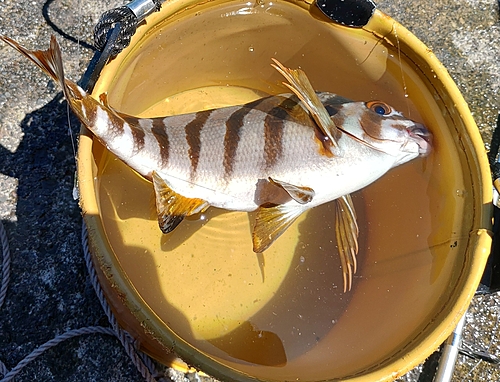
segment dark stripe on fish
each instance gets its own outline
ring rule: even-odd
[[[189,155],[191,162],[191,178],[194,178],[197,170],[200,155],[201,147],[201,141],[200,137],[201,131],[207,120],[212,112],[211,110],[207,110],[196,113],[195,119],[186,125],[185,129],[186,137],[187,142],[189,146]]]
[[[140,127],[132,125],[129,124],[132,133],[133,139],[134,147],[133,151],[136,153],[144,148],[145,144],[145,134],[144,130]]]
[[[247,108],[252,109],[262,110],[263,109],[259,107],[259,105],[264,104],[265,104],[266,100],[271,99],[269,98],[273,98],[276,96],[268,96],[270,97],[261,98],[250,102],[242,106],[243,108]]]
[[[121,118],[109,113],[107,110],[103,109],[100,110],[103,112],[108,116],[108,120],[110,121],[109,125],[111,134],[113,137],[117,137],[123,135],[124,133],[124,125],[125,121]]]
[[[169,153],[170,145],[168,135],[166,132],[166,127],[163,121],[163,119],[159,118],[154,118],[152,127],[151,131],[157,141],[159,145],[160,151],[161,163],[162,167],[167,166],[169,159]]]
[[[324,105],[330,117],[338,113],[339,109],[342,106],[340,105],[335,105],[337,106],[330,105],[326,104],[328,105]]]
[[[279,96],[272,96],[264,98],[257,100],[245,105],[244,107],[249,107],[263,112],[267,114],[271,114],[275,108],[279,107],[286,111],[290,116],[294,113],[294,109],[298,104],[298,98],[294,95],[290,95],[289,97]]]
[[[245,116],[253,110],[264,99],[260,99],[247,104],[234,112],[226,121],[226,130],[224,138],[224,152],[223,165],[225,173],[225,179],[228,181],[233,171],[234,161],[235,163],[237,149],[241,138],[240,133],[244,123]]]
[[[275,116],[277,107],[279,108],[280,116],[283,120],[292,121],[301,124],[314,126],[314,122],[309,113],[301,104],[301,103],[295,95],[292,95],[288,97],[276,96],[263,99],[263,103],[254,108],[272,116]]]
[[[285,121],[289,115],[290,111],[297,103],[292,100],[287,98],[278,105],[270,110],[264,121],[264,128],[265,126],[264,134],[265,136],[264,151],[266,170],[271,169],[277,162],[282,155],[283,147],[283,137]]]
[[[365,134],[374,139],[379,140],[384,139],[381,137],[382,129],[382,125],[384,117],[381,116],[376,113],[370,113],[364,112],[366,113],[362,113],[359,119],[359,123],[361,126]]]

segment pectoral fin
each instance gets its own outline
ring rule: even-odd
[[[343,271],[344,287],[344,292],[351,290],[353,273],[356,273],[357,264],[356,260],[356,256],[358,252],[358,242],[357,240],[359,232],[358,226],[356,220],[356,214],[352,200],[349,194],[336,199],[336,214],[335,218],[337,243]]]
[[[196,198],[187,198],[173,191],[161,177],[155,172],[153,172],[152,177],[155,193],[159,227],[163,233],[168,233],[173,231],[177,226],[186,216],[190,216],[197,213],[202,212],[208,208],[209,204],[204,200]]]
[[[260,253],[266,250],[279,236],[283,234],[286,230],[300,215],[305,209],[299,205],[293,205],[285,204],[267,208],[265,207],[258,207],[256,220],[253,232],[253,252]]]
[[[277,60],[273,58],[274,64],[272,65],[279,73],[283,75],[288,82],[289,83],[282,83],[289,88],[304,104],[324,136],[328,138],[333,146],[337,147],[337,142],[336,138],[338,134],[338,129],[330,117],[329,113],[319,99],[306,75],[302,70],[298,69],[295,70],[287,68]]]
[[[296,186],[286,182],[277,180],[269,177],[269,181],[275,185],[281,188],[288,193],[290,197],[300,204],[305,204],[310,202],[313,198],[315,194],[314,190],[312,188],[301,186]]]

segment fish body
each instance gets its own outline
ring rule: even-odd
[[[397,164],[399,158],[360,143],[349,135],[341,133],[338,141],[340,146],[332,150],[333,155],[328,156],[324,154],[323,142],[316,136],[314,123],[293,94],[267,97],[241,106],[228,107],[183,115],[139,120],[118,113],[124,120],[119,133],[115,135],[115,129],[109,129],[106,122],[98,123],[91,127],[111,151],[144,177],[151,179],[154,171],[176,192],[188,198],[203,198],[209,205],[229,210],[252,211],[264,204],[274,203],[280,192],[272,193],[259,180],[275,179],[302,187],[312,188],[316,193],[306,208],[311,208],[360,189],[371,183]],[[338,97],[328,93],[318,94],[334,105]],[[104,116],[99,116],[98,121],[110,120]]]
[[[287,79],[286,85],[293,93],[270,96],[245,104],[181,115],[156,118],[139,118],[116,111],[109,105],[105,93],[97,101],[74,83],[64,78],[60,49],[54,37],[47,51],[29,51],[7,37],[0,38],[28,57],[60,84],[72,110],[101,143],[139,174],[152,181],[155,189],[159,225],[164,233],[171,232],[185,217],[205,210],[210,206],[239,211],[257,211],[253,237],[254,252],[263,252],[306,210],[337,199],[336,235],[344,273],[345,289],[350,288],[352,276],[356,269],[357,238],[358,232],[354,208],[349,194],[361,189],[381,177],[390,169],[417,157],[427,155],[431,148],[431,135],[425,127],[405,117],[382,101],[353,102],[331,93],[314,91],[303,71],[287,69],[275,59],[273,66]]]

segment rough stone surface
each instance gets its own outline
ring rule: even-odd
[[[59,90],[37,69],[11,49],[2,44],[0,48],[0,217],[6,228],[12,252],[12,273],[7,298],[0,310],[0,359],[9,370],[40,344],[68,330],[93,325],[107,325],[107,320],[92,289],[83,260],[80,240],[81,218],[77,202],[72,197],[75,160],[70,129],[74,140],[80,127],[74,117],[68,120],[66,103],[61,101]],[[429,46],[448,69],[470,106],[484,139],[488,143],[500,106],[500,26],[497,0],[423,0],[417,1],[379,0],[379,8],[399,21]],[[93,27],[104,10],[121,5],[117,0],[12,1],[0,0],[0,33],[10,36],[30,47],[45,47],[51,34],[56,34],[64,52],[66,72],[71,79],[79,79],[92,55],[91,44]],[[16,381],[142,381],[141,377],[115,338],[102,335],[88,335],[67,341],[52,349],[25,368]],[[495,354],[500,353],[500,336],[498,332],[500,297],[496,294],[475,298],[467,316],[465,336],[474,346]],[[460,356],[453,381],[483,381],[500,380],[498,368]],[[197,374],[184,375],[167,369],[166,376],[174,381],[200,380]],[[405,375],[399,381],[418,381],[420,367]]]

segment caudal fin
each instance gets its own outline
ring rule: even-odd
[[[68,90],[65,83],[64,72],[60,47],[54,35],[51,38],[49,49],[45,50],[36,50],[32,51],[25,48],[10,38],[5,36],[0,35],[0,39],[11,46],[32,61],[61,86],[65,94],[68,95]]]

